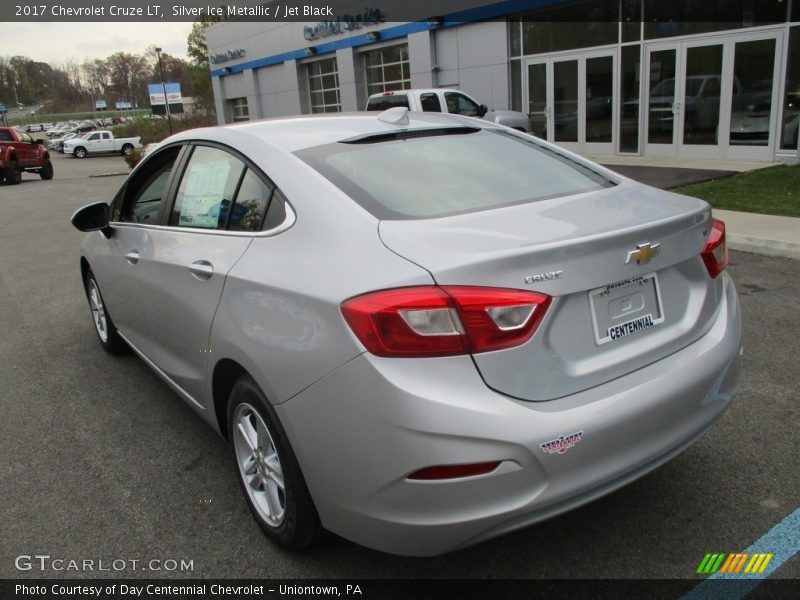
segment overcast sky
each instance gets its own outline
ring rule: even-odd
[[[24,55],[38,61],[48,62],[53,65],[61,65],[71,59],[80,64],[86,59],[104,58],[118,51],[141,54],[152,44],[163,48],[163,52],[186,59],[187,38],[192,26],[191,22],[137,23],[10,23],[0,23],[0,56]]]

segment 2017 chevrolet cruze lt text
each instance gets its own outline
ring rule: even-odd
[[[308,547],[325,529],[372,548],[405,555],[434,555],[467,546],[558,514],[617,489],[671,459],[695,441],[727,407],[738,385],[741,332],[737,294],[728,273],[725,228],[704,202],[641,185],[536,138],[476,119],[395,109],[384,112],[279,119],[183,132],[167,139],[134,169],[112,202],[90,205],[75,213],[72,224],[87,234],[81,248],[81,273],[100,342],[112,354],[131,348],[229,442],[242,489],[257,522],[274,541],[295,548]]]

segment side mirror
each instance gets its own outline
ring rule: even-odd
[[[479,107],[478,113],[481,118],[485,116],[488,111],[487,105],[481,104]]]
[[[34,142],[35,144],[42,145],[42,146],[45,145],[45,140],[43,139],[35,139]]]
[[[88,205],[81,208],[76,211],[71,218],[71,222],[74,227],[80,231],[86,232],[97,231],[102,231],[107,238],[111,235],[111,228],[109,227],[110,211],[110,206],[103,202]]]

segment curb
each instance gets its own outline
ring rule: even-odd
[[[90,175],[87,177],[92,178],[110,177],[117,176],[124,176],[129,174],[129,172],[115,172],[111,173],[107,173]]]
[[[727,242],[730,249],[770,256],[782,257],[791,259],[800,260],[800,244],[796,243],[760,238],[738,234],[726,233]]]

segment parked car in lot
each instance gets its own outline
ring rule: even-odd
[[[34,140],[29,134],[12,127],[0,127],[0,182],[5,181],[10,184],[19,184],[22,179],[22,173],[26,171],[39,174],[42,179],[49,180],[53,178],[54,172],[49,153],[40,140]]]
[[[641,185],[532,136],[471,118],[394,108],[384,112],[271,120],[183,132],[169,138],[137,165],[111,202],[92,204],[74,213],[72,223],[87,234],[80,250],[80,271],[100,345],[111,354],[131,348],[211,425],[230,441],[235,471],[254,518],[271,539],[295,549],[310,546],[324,528],[369,547],[406,555],[432,555],[467,546],[561,513],[617,489],[676,456],[701,436],[729,405],[738,385],[741,332],[737,294],[728,273],[725,228],[705,202]]]
[[[54,138],[49,140],[47,144],[49,149],[58,151],[60,153],[64,154],[64,143],[69,140],[87,135],[88,134],[66,133],[60,137]]]
[[[442,112],[479,118],[522,131],[528,131],[529,127],[528,116],[518,111],[500,110],[489,110],[484,104],[480,104],[466,93],[457,89],[445,88],[435,88],[431,89],[413,89],[390,91],[374,94],[369,96],[366,107],[366,111],[382,111],[395,107],[405,107],[412,111],[427,112]]]
[[[100,154],[119,153],[124,155],[128,155],[132,153],[134,149],[141,148],[140,136],[130,137],[116,138],[112,132],[108,131],[93,131],[84,136],[68,140],[64,144],[64,154],[71,154],[77,158],[83,158],[91,154]]]

